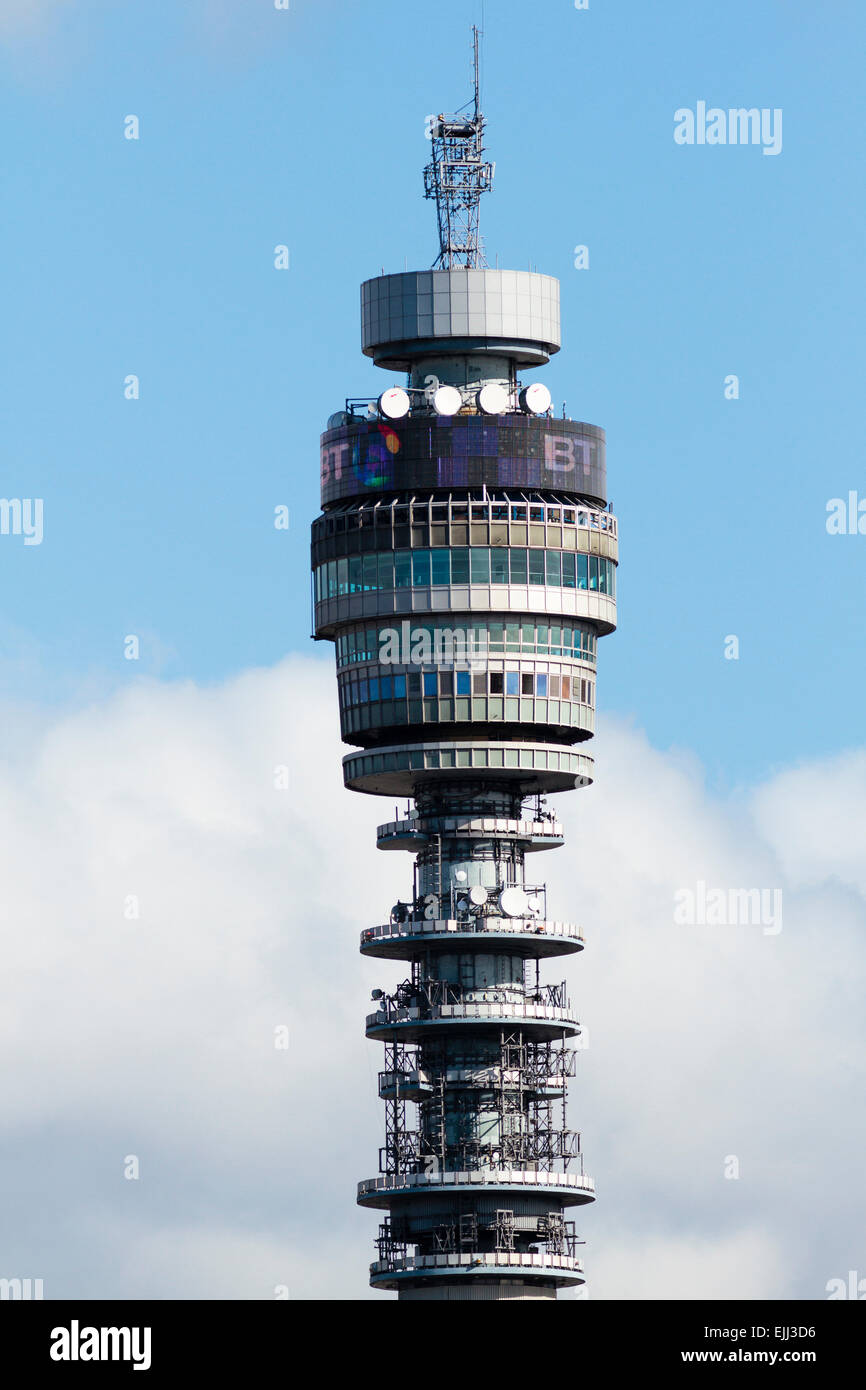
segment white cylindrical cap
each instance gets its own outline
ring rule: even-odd
[[[411,404],[408,392],[397,386],[387,389],[379,398],[378,405],[380,413],[387,418],[392,420],[404,418],[409,412]]]
[[[507,887],[500,895],[500,906],[503,913],[510,917],[524,917],[527,912],[527,895],[521,887]]]
[[[530,384],[520,392],[520,402],[521,408],[524,412],[537,415],[545,414],[550,408],[552,401],[551,393],[543,383],[538,382]]]
[[[463,404],[463,399],[459,390],[449,385],[443,385],[436,390],[433,397],[433,404],[435,412],[442,416],[452,416],[458,414]]]
[[[497,415],[505,413],[508,409],[509,403],[509,394],[503,386],[495,383],[488,383],[477,392],[476,400],[479,410],[486,415]]]

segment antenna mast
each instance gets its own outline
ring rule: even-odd
[[[484,269],[486,261],[479,231],[480,196],[491,189],[495,172],[495,164],[484,161],[483,135],[485,123],[480,107],[479,28],[473,25],[474,73],[474,112],[471,118],[461,115],[429,117],[428,132],[432,142],[432,161],[424,170],[425,197],[436,200],[440,249],[434,268],[449,269],[456,266]]]

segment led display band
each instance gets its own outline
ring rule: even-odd
[[[584,423],[567,420],[535,419],[514,415],[493,420],[480,416],[413,419],[392,421],[356,419],[323,434],[321,448],[321,491],[323,507],[343,499],[389,493],[473,487],[547,489],[578,494],[604,505],[606,498],[605,438],[603,430]]]

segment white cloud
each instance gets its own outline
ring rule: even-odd
[[[288,1283],[294,1297],[368,1298],[365,1271],[378,1218],[354,1208],[354,1183],[375,1173],[383,1119],[375,1082],[381,1052],[362,1040],[370,986],[398,981],[401,967],[360,962],[357,936],[409,888],[410,856],[377,854],[373,832],[394,806],[342,791],[333,672],[328,663],[295,658],[210,688],[146,681],[80,711],[32,719],[7,711],[0,789],[0,871],[5,882],[0,1037],[7,1060],[0,1091],[8,1144],[3,1276],[44,1277],[46,1297],[268,1297],[275,1283]],[[590,945],[567,972],[591,1035],[572,1098],[571,1123],[584,1129],[588,1168],[598,1179],[599,1203],[581,1216],[593,1297],[778,1297],[822,1297],[827,1278],[866,1265],[859,1158],[862,1148],[864,916],[861,854],[845,827],[863,822],[866,784],[831,761],[773,780],[752,798],[724,803],[708,795],[694,761],[655,752],[635,730],[606,722],[597,741],[598,785],[554,802],[567,821],[568,847],[533,862],[550,884],[555,912],[582,920]],[[675,927],[672,894],[702,878],[709,884],[784,888],[784,931],[768,937],[757,927]],[[291,792],[274,789],[275,766],[292,768]],[[274,1050],[273,1029],[288,1023],[291,1051]],[[140,1157],[140,1181],[123,1179],[125,1155]],[[123,917],[128,896],[140,898],[140,920]],[[724,1177],[726,1156],[738,1157],[740,1178]]]
[[[675,1236],[651,1239],[615,1238],[600,1248],[593,1260],[593,1274],[588,1289],[591,1300],[606,1297],[633,1300],[764,1300],[787,1286],[787,1272],[776,1241],[759,1230],[708,1239]]]

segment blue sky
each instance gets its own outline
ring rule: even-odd
[[[4,7],[2,73],[6,367],[2,387],[4,495],[45,498],[43,545],[0,537],[2,690],[17,701],[74,703],[146,673],[208,681],[309,649],[308,526],[317,511],[317,436],[344,396],[380,390],[389,380],[359,355],[358,283],[370,274],[433,262],[435,217],[420,195],[426,113],[459,105],[469,94],[469,27],[482,5],[451,0],[429,7],[294,0],[287,14],[262,0],[67,4]],[[482,212],[488,252],[509,267],[535,266],[562,279],[565,348],[544,375],[558,403],[607,430],[610,495],[621,518],[620,632],[602,645],[598,704],[645,727],[654,746],[694,749],[719,790],[750,783],[801,758],[848,748],[861,736],[863,538],[826,535],[826,501],[866,485],[862,461],[863,298],[862,63],[866,25],[861,6],[775,3],[704,7],[548,1],[537,7],[487,0],[483,90],[498,181]],[[751,147],[680,147],[673,142],[674,110],[697,103],[783,108],[783,152],[772,158]],[[121,657],[125,634],[140,634],[143,658],[135,667]],[[291,507],[291,531],[274,532],[270,517],[277,503]],[[273,269],[275,244],[290,246],[291,270]],[[590,270],[573,269],[575,244],[590,246]],[[724,661],[723,639],[740,636],[740,661]],[[126,374],[141,377],[141,399],[124,400]],[[123,139],[125,115],[141,119],[140,141]],[[723,399],[726,374],[740,376],[740,400]]]

